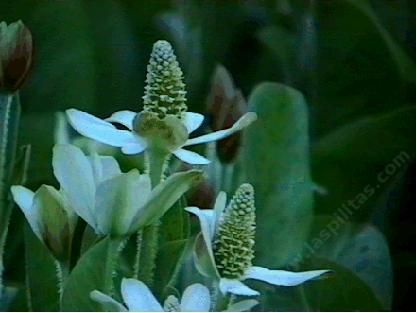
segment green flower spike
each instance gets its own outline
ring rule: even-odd
[[[222,277],[229,278],[238,278],[244,274],[245,270],[251,266],[254,255],[255,218],[254,192],[253,187],[249,184],[243,184],[236,192],[229,204],[220,220],[214,242],[214,254],[218,271]]]
[[[183,82],[183,74],[170,43],[164,40],[159,40],[154,44],[147,70],[148,71],[146,80],[145,95],[143,96],[145,112],[151,112],[157,114],[159,118],[163,119],[167,115],[174,115],[181,119],[186,111],[187,111],[185,85]]]
[[[211,161],[195,152],[183,148],[189,146],[202,144],[223,139],[249,126],[257,117],[255,112],[248,112],[241,116],[230,128],[218,130],[207,134],[191,138],[190,135],[202,125],[204,118],[202,114],[187,111],[185,85],[183,81],[183,76],[172,47],[167,41],[159,40],[154,45],[150,58],[146,81],[145,94],[143,98],[143,111],[139,112],[124,110],[113,113],[109,118],[102,120],[88,113],[73,109],[66,110],[70,125],[81,134],[89,138],[114,147],[120,147],[123,153],[129,155],[149,152],[153,156],[148,158],[159,167],[165,167],[165,162],[171,154],[189,164],[207,164]],[[121,124],[128,129],[118,129],[112,123]],[[152,175],[159,178],[160,175]]]
[[[218,281],[220,291],[224,294],[229,293],[238,295],[251,296],[259,295],[259,292],[248,287],[242,281],[249,279],[255,279],[279,286],[294,286],[319,277],[330,271],[327,270],[317,270],[302,272],[293,272],[281,270],[275,270],[251,265],[254,257],[255,215],[254,192],[253,187],[249,184],[243,184],[238,189],[226,208],[226,195],[223,191],[219,193],[213,210],[201,210],[196,207],[186,207],[187,211],[194,214],[200,219],[201,233],[197,238],[195,246],[195,260],[196,266],[200,273],[206,276],[214,278]]]

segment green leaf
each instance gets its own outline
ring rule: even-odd
[[[408,81],[413,82],[415,79],[415,70],[412,69],[416,67],[413,60],[408,56],[402,48],[395,40],[381,22],[378,17],[375,13],[369,1],[365,0],[343,0],[347,3],[356,9],[368,19],[373,25],[378,33],[385,44],[387,49],[392,57],[392,61],[395,63],[402,78]]]
[[[62,311],[101,311],[100,304],[90,299],[90,293],[94,290],[99,290],[106,294],[111,294],[112,288],[112,277],[119,252],[121,242],[115,239],[113,240],[107,237],[87,251],[80,259],[68,278],[64,286],[64,290],[62,298]]]
[[[379,195],[386,193],[392,183],[396,181],[415,157],[415,107],[406,107],[388,113],[372,115],[343,126],[323,137],[313,146],[313,171],[315,181],[326,188],[327,194],[318,198],[317,210],[322,214],[332,214],[343,205],[349,205],[354,213],[353,220],[367,220],[372,213]]]
[[[185,203],[184,199],[182,198],[161,218],[161,225],[159,233],[159,246],[156,261],[156,268],[158,269],[155,273],[155,282],[154,286],[157,293],[167,296],[167,288],[174,287],[175,282],[184,253],[184,251],[188,241],[190,227],[188,214],[184,211]]]
[[[257,213],[256,264],[274,268],[293,261],[301,252],[303,243],[308,233],[311,220],[312,208],[312,183],[310,177],[309,161],[308,124],[307,106],[301,93],[289,87],[280,84],[266,82],[256,87],[249,99],[250,109],[258,114],[258,120],[246,130],[246,138],[243,151],[247,175],[247,182],[254,185]]]
[[[59,311],[59,284],[56,273],[56,265],[52,256],[48,250],[33,233],[31,229],[26,224],[25,231],[25,252],[26,274],[26,282],[28,306],[30,311]]]
[[[183,240],[170,241],[160,245],[159,248],[156,261],[155,283],[155,287],[159,294],[163,295],[161,298],[168,296],[171,289],[175,287],[175,277],[179,269],[180,262],[183,256],[184,250],[187,243],[187,239],[181,239]]]
[[[371,288],[369,287],[349,269],[325,259],[314,259],[310,264],[314,264],[314,268],[325,268],[333,270],[334,274],[326,279],[311,282],[303,286],[307,302],[310,310],[315,311],[382,311],[383,307],[376,297]]]
[[[384,307],[384,310],[390,310],[392,299],[392,283],[393,276],[390,255],[388,245],[383,235],[373,225],[356,225],[344,220],[340,213],[338,218],[333,216],[320,216],[316,217],[312,234],[308,243],[310,247],[314,249],[314,255],[318,257],[325,258],[329,260],[345,267],[357,275],[365,283],[372,289],[375,295]]]
[[[203,177],[202,171],[198,170],[190,170],[185,172],[176,173],[172,175],[163,182],[157,185],[152,191],[149,199],[147,203],[138,213],[135,219],[136,223],[133,228],[139,229],[155,222],[164,215],[164,213],[174,205],[180,198],[186,192],[201,181]]]

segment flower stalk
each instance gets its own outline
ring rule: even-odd
[[[167,41],[159,40],[154,44],[147,69],[148,71],[146,80],[145,93],[143,97],[143,115],[136,118],[134,122],[134,129],[148,137],[150,141],[149,148],[146,152],[146,170],[151,179],[152,188],[164,180],[166,171],[171,153],[167,146],[176,145],[178,138],[185,140],[186,132],[180,121],[187,110],[185,94],[185,85],[183,81],[183,74],[175,56],[172,46]],[[141,236],[141,247],[138,246],[136,260],[140,263],[133,266],[138,269],[136,277],[148,285],[152,286],[158,247],[159,228],[160,222],[158,221],[153,224],[144,228],[138,236]]]

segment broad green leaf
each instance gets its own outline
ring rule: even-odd
[[[165,296],[165,297],[169,295],[170,288],[175,288],[175,277],[179,269],[180,262],[181,262],[185,248],[187,243],[187,239],[181,239],[183,240],[171,241],[167,242],[160,245],[158,251],[156,262],[155,283],[154,283],[156,290],[160,292],[161,295]]]
[[[334,271],[332,274],[318,280],[313,280],[296,287],[278,287],[260,283],[256,283],[256,289],[262,291],[257,309],[261,311],[363,311],[379,311],[383,310],[383,306],[378,300],[370,287],[365,283],[354,273],[347,268],[334,262],[321,258],[317,258],[313,257],[308,260],[300,270],[311,270],[321,268],[330,269]]]
[[[323,137],[313,146],[313,172],[315,181],[327,190],[326,194],[318,197],[317,210],[322,214],[330,214],[338,210],[341,205],[349,205],[354,213],[352,219],[357,220],[366,220],[373,212],[374,205],[379,196],[387,192],[391,184],[400,178],[405,170],[415,157],[415,107],[406,107],[388,113],[373,115],[358,120],[352,123],[345,125]]]
[[[384,307],[385,310],[390,310],[392,299],[392,267],[388,245],[383,235],[374,227],[370,225],[355,225],[346,220],[347,212],[343,216],[340,211],[338,218],[333,216],[320,216],[316,217],[312,234],[308,243],[309,250],[314,251],[315,256],[322,257],[345,267],[354,273],[373,290],[375,295]]]
[[[383,307],[381,303],[377,298],[371,288],[364,283],[360,278],[347,268],[325,259],[313,259],[310,264],[314,264],[314,268],[325,268],[334,270],[334,274],[326,279],[311,282],[302,286],[308,305],[308,308],[313,311],[382,311]]]
[[[392,61],[398,66],[398,71],[403,79],[407,80],[411,82],[415,80],[415,65],[412,59],[407,55],[399,44],[395,40],[379,19],[372,8],[371,3],[367,0],[343,0],[347,3],[358,10],[362,14],[368,18],[373,25],[383,41],[385,42],[386,46],[392,57]]]
[[[91,248],[84,254],[81,257],[69,276],[64,286],[64,290],[62,300],[62,311],[101,311],[100,307],[98,303],[90,299],[90,292],[94,290],[102,291],[103,293],[110,294],[112,287],[112,277],[119,251],[121,242],[117,240],[111,240],[107,237]]]
[[[306,103],[301,93],[289,87],[280,84],[266,82],[256,87],[249,99],[250,109],[258,114],[258,120],[246,130],[246,139],[243,147],[244,159],[247,175],[247,181],[254,186],[257,212],[256,255],[256,264],[269,267],[278,267],[292,261],[302,250],[302,245],[308,234],[312,211],[312,186],[309,165],[308,120]]]
[[[170,286],[175,284],[176,277],[178,273],[179,267],[184,256],[184,252],[189,236],[189,219],[188,215],[184,210],[185,204],[185,200],[183,197],[161,218],[161,225],[159,235],[159,247],[156,262],[156,268],[158,269],[155,274],[155,288],[158,293],[166,295],[165,293]]]
[[[48,250],[33,233],[31,229],[26,224],[25,231],[25,252],[26,274],[26,283],[28,306],[29,311],[59,311],[59,282],[57,276],[56,264],[52,256]]]

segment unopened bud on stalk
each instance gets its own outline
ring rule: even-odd
[[[74,230],[77,217],[70,207],[65,197],[57,190],[51,186],[43,185],[34,193],[22,186],[12,186],[11,190],[14,199],[24,213],[33,232],[50,251],[57,260],[68,260]]]
[[[214,74],[212,81],[211,90],[207,100],[207,106],[208,110],[211,114],[212,118],[211,128],[215,131],[222,129],[231,127],[243,114],[247,112],[247,104],[240,90],[236,89],[230,74],[223,66],[218,65]],[[217,142],[216,147],[217,155],[221,162],[226,163],[232,163],[238,154],[241,141],[241,133],[236,133],[231,136]]]
[[[254,189],[250,184],[242,184],[237,190],[219,221],[218,229],[214,239],[214,253],[217,269],[221,277],[232,279],[238,279],[244,274],[246,270],[252,266],[252,260],[254,257],[254,251],[253,251],[255,232],[255,218]]]
[[[19,21],[7,25],[5,21],[0,23],[0,91],[7,92],[15,92],[21,87],[27,77],[32,64],[33,50],[33,42],[31,34],[28,28],[19,20]]]

